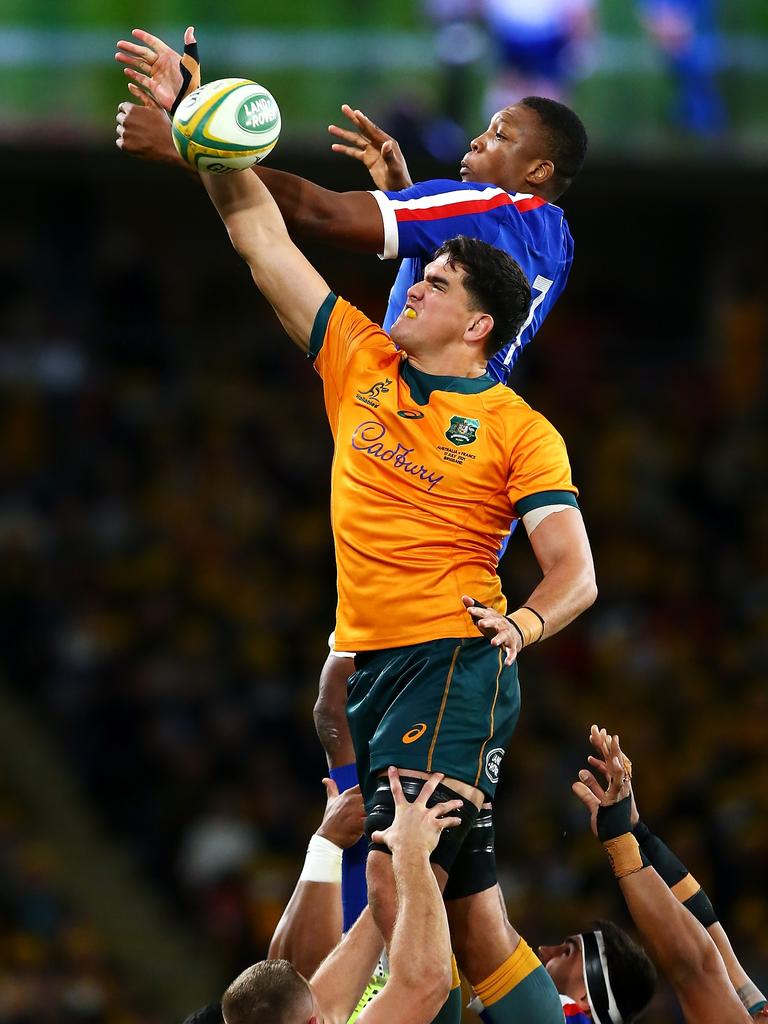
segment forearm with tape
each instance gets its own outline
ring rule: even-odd
[[[613,805],[599,807],[597,817],[598,837],[602,842],[615,876],[618,879],[637,872],[648,866],[650,862],[643,852],[638,841],[632,832],[630,818],[632,797],[628,796]]]
[[[311,837],[308,847],[304,865],[299,880],[304,881],[341,884],[343,850],[330,841],[316,834]]]
[[[632,830],[649,862],[669,887],[678,900],[707,928],[717,922],[718,918],[706,893],[698,882],[677,857],[658,836],[654,835],[643,822],[638,822]]]
[[[524,647],[537,643],[543,638],[545,627],[545,621],[539,613],[529,606],[522,606],[507,617],[520,636]]]

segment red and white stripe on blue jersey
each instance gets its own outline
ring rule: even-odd
[[[420,183],[398,192],[373,192],[383,216],[385,241],[382,258],[403,258],[390,295],[384,327],[388,330],[405,305],[408,288],[423,277],[424,267],[436,249],[447,240],[460,234],[481,239],[506,251],[520,264],[532,286],[532,305],[529,319],[520,332],[490,361],[489,371],[504,384],[511,368],[523,347],[531,340],[565,286],[573,255],[573,242],[562,210],[540,197],[525,193],[509,193],[495,185],[439,179]]]
[[[582,1009],[581,1005],[575,1002],[568,997],[561,995],[560,998],[563,1005],[563,1009],[565,1024],[594,1024],[591,1013]]]

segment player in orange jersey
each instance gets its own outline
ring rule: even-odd
[[[528,315],[488,362],[490,374],[505,383],[513,363],[535,334],[565,286],[574,248],[564,213],[553,203],[567,188],[583,163],[587,142],[583,125],[573,112],[553,100],[531,97],[496,113],[485,130],[470,142],[460,169],[461,182],[445,180],[413,184],[399,145],[361,112],[345,105],[341,108],[351,123],[351,130],[331,125],[333,149],[362,162],[372,176],[376,191],[335,193],[270,166],[254,168],[272,193],[291,230],[299,237],[316,238],[401,260],[384,323],[386,331],[403,310],[409,286],[419,282],[434,250],[459,233],[482,239],[508,252],[521,266],[534,292]],[[145,105],[121,104],[117,118],[118,144],[125,152],[151,159],[166,160],[191,171],[173,148],[166,111],[171,112],[186,90],[200,83],[200,69],[194,32],[190,26],[185,35],[184,55],[180,55],[156,36],[136,28],[133,40],[119,40],[116,58],[131,81],[128,89]],[[355,754],[346,716],[347,682],[353,665],[336,646],[323,667],[315,713],[316,729],[327,756],[331,775],[341,789],[357,784]],[[343,882],[345,928],[350,926],[366,903],[365,872],[365,843],[345,852]],[[459,899],[493,883],[496,878],[469,872],[460,864],[448,896]],[[478,828],[478,843],[485,842],[491,811]]]
[[[434,796],[441,800],[463,798],[462,825],[441,839],[432,858],[436,877],[444,885],[461,842],[485,799],[492,798],[520,705],[515,659],[523,648],[559,631],[593,602],[596,592],[591,555],[562,439],[544,418],[486,373],[488,355],[526,320],[531,291],[519,267],[507,254],[475,239],[459,238],[446,243],[427,267],[424,279],[408,289],[407,304],[388,335],[334,293],[291,241],[277,206],[258,176],[247,173],[202,177],[235,246],[291,338],[312,357],[323,382],[326,407],[335,442],[332,512],[339,584],[337,645],[357,652],[350,688],[349,715],[371,832],[385,829],[395,813],[391,791],[381,777],[388,763],[407,770],[402,784],[407,796],[415,800],[429,772],[441,770],[447,777]],[[490,1021],[512,1021],[523,1003],[535,1005],[542,1024],[561,1022],[560,1000],[543,966],[521,939],[513,949],[502,929],[474,937],[494,978],[504,977],[488,1012]],[[498,548],[512,520],[522,517],[543,577],[524,605],[508,617],[496,570]],[[391,938],[396,902],[390,858],[378,847],[369,856],[368,875],[373,913],[387,942]],[[487,977],[469,973],[469,982],[480,988]]]

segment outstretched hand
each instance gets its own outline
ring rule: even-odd
[[[590,823],[593,834],[597,836],[597,816],[599,809],[617,803],[631,794],[631,785],[628,762],[621,751],[618,734],[608,738],[606,733],[605,757],[604,762],[590,756],[589,761],[599,767],[606,779],[608,788],[604,789],[592,773],[585,769],[579,772],[579,781],[573,782],[572,791],[581,801],[590,813]]]
[[[346,790],[340,794],[336,782],[330,778],[324,778],[323,783],[326,789],[327,801],[322,822],[316,833],[342,849],[346,849],[354,845],[363,834],[365,822],[365,810],[359,785]]]
[[[115,60],[122,65],[126,76],[138,87],[148,93],[158,106],[169,112],[183,83],[180,67],[181,55],[157,37],[141,29],[133,29],[132,34],[140,43],[127,40],[118,40]],[[190,26],[185,31],[184,40],[185,46],[195,42],[194,27]]]
[[[593,724],[591,728],[589,740],[591,744],[600,756],[596,757],[592,755],[588,756],[588,762],[602,774],[608,781],[608,774],[606,766],[610,753],[613,737],[607,733],[606,729]],[[631,823],[634,828],[640,819],[635,799],[634,790],[632,786],[632,761],[621,751],[621,757],[625,771],[630,781],[631,803]]]
[[[333,143],[331,149],[363,163],[368,170],[374,182],[380,190],[395,191],[409,187],[412,183],[405,159],[397,141],[381,129],[361,111],[352,108],[347,104],[343,104],[341,110],[357,129],[351,130],[331,124],[328,128],[330,134],[344,141],[340,143]]]
[[[437,845],[444,829],[461,825],[460,817],[448,817],[449,813],[463,805],[463,799],[453,799],[427,808],[427,802],[445,776],[438,772],[429,776],[415,801],[409,803],[403,792],[397,767],[389,767],[388,777],[395,804],[395,819],[387,829],[373,832],[371,842],[385,844],[394,852],[408,848],[430,854]]]

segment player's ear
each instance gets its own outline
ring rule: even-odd
[[[529,171],[526,178],[527,182],[534,186],[540,187],[552,178],[555,172],[553,161],[546,159],[538,161]]]
[[[487,313],[474,313],[469,321],[465,330],[464,337],[465,341],[474,344],[479,344],[484,345],[494,326],[494,321],[492,316]]]

